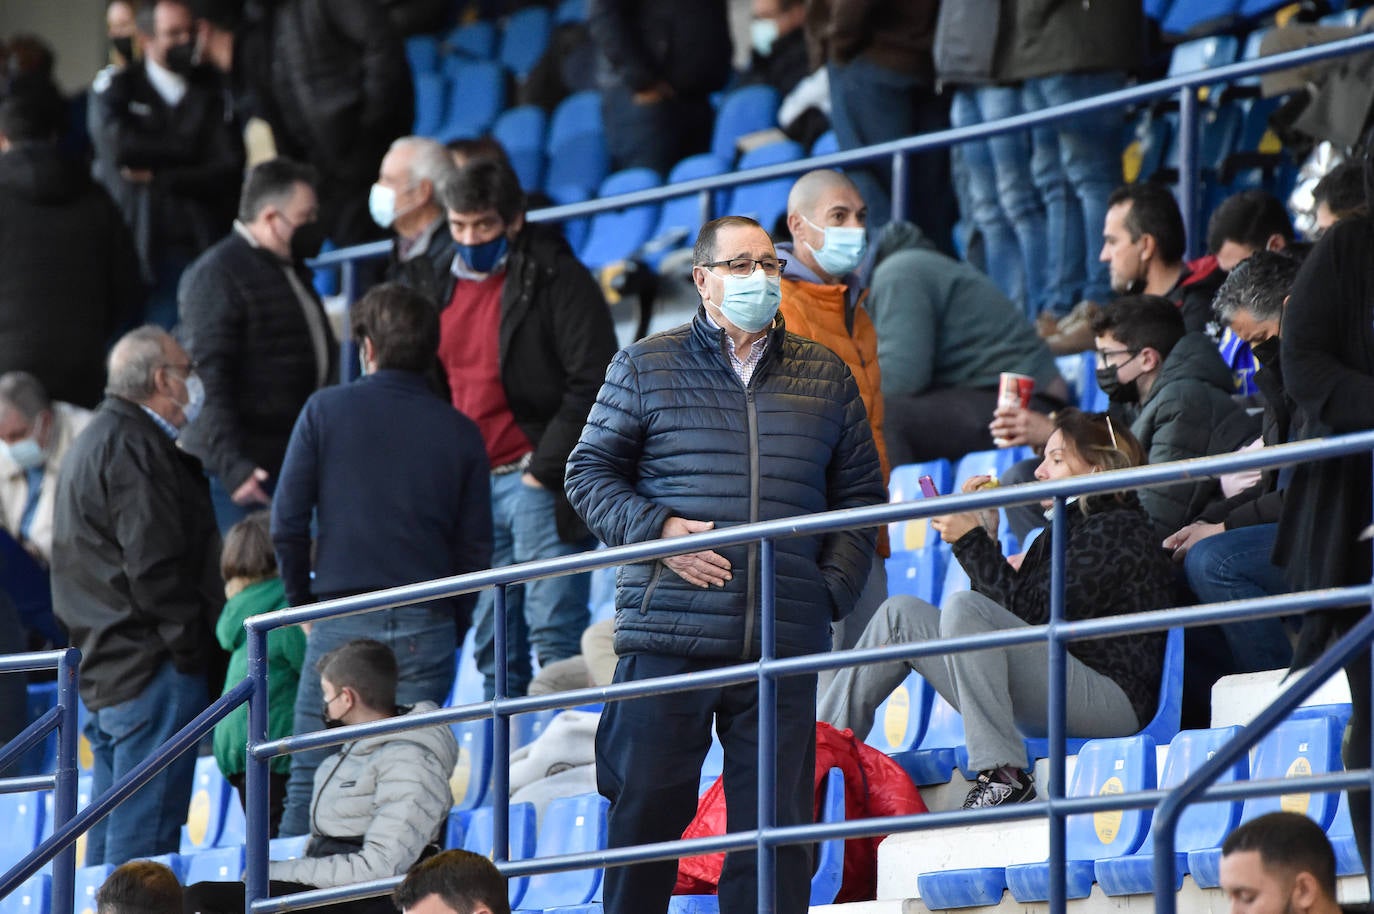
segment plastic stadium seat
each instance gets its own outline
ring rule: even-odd
[[[187,858],[184,882],[187,886],[202,881],[239,881],[242,877],[245,865],[245,850],[243,844],[231,847],[223,847],[198,853]]]
[[[720,776],[723,772],[724,754],[723,745],[720,741],[718,734],[712,728],[711,739],[711,744],[706,755],[703,760],[701,774],[702,778],[709,777],[713,779]]]
[[[1274,12],[1280,8],[1289,4],[1289,0],[1242,0],[1238,12],[1239,16],[1248,20],[1258,19]]]
[[[1182,887],[1183,876],[1187,873],[1187,852],[1194,849],[1219,846],[1240,821],[1241,802],[1205,803],[1189,806],[1178,819],[1175,835],[1175,892]],[[1206,730],[1181,731],[1170,743],[1159,785],[1162,790],[1176,787],[1211,758],[1220,747],[1241,732],[1239,726]],[[1109,895],[1144,894],[1153,892],[1153,821],[1151,829],[1136,854],[1100,860],[1095,864],[1095,877],[1102,890]],[[1243,756],[1218,779],[1220,784],[1247,778],[1248,760]]]
[[[1356,843],[1350,814],[1348,794],[1341,791],[1335,816],[1327,834],[1335,853],[1337,876],[1362,875],[1364,871]]]
[[[220,845],[230,804],[238,809],[238,800],[231,785],[224,779],[213,756],[202,756],[196,760],[191,799],[188,809],[186,824],[182,826],[180,848],[181,854],[194,854]]]
[[[889,597],[901,594],[916,597],[930,603],[938,605],[943,589],[945,569],[949,559],[941,549],[933,545],[914,552],[895,552],[885,560]]]
[[[1356,8],[1332,13],[1323,16],[1318,20],[1318,24],[1323,26],[1353,28],[1357,27],[1364,10]]]
[[[1144,0],[1143,6],[1146,17],[1157,22],[1161,21],[1168,13],[1172,0]]]
[[[308,834],[299,836],[283,837],[274,838],[269,840],[269,861],[275,861],[297,859],[305,856],[306,848],[309,838]]]
[[[459,649],[457,661],[457,669],[452,693],[447,704],[452,707],[484,701],[484,680],[482,674],[475,664],[475,635],[473,629],[469,628]]]
[[[922,679],[923,688],[931,695],[925,730],[917,749],[911,752],[896,753],[892,756],[903,768],[917,786],[924,786],[947,783],[957,765],[956,749],[964,746],[964,733],[961,715]]]
[[[607,844],[607,812],[609,801],[597,793],[552,799],[545,810],[536,846],[535,857],[546,857],[606,849]],[[520,910],[539,911],[561,905],[582,905],[594,900],[601,887],[602,871],[598,867],[579,870],[536,874],[529,877],[529,885],[519,906]]]
[[[541,108],[531,105],[523,105],[503,111],[492,127],[492,135],[506,150],[523,188],[528,191],[542,188],[544,168],[544,150],[547,128],[547,116]]]
[[[454,139],[479,136],[487,130],[505,106],[505,75],[500,65],[489,61],[463,61],[449,73],[450,81],[448,110],[438,134],[440,140],[446,142]]]
[[[1344,722],[1330,714],[1309,712],[1314,716],[1291,717],[1265,736],[1255,748],[1252,763],[1251,780],[1298,778],[1341,770],[1340,745]],[[1264,814],[1281,810],[1304,813],[1324,829],[1333,822],[1339,794],[1296,792],[1279,796],[1256,797],[1245,800],[1241,817],[1243,823]],[[1195,850],[1188,854],[1189,871],[1198,885],[1204,888],[1213,888],[1219,885],[1220,846]]]
[[[185,884],[185,875],[190,858],[174,853],[164,854],[139,858],[167,866],[181,883]]]
[[[817,156],[835,153],[840,151],[839,143],[836,135],[833,130],[828,130],[815,140],[811,147],[810,154],[813,156]]]
[[[39,872],[18,886],[18,888],[0,901],[0,914],[51,914],[51,876]]]
[[[1026,446],[1015,447],[968,453],[955,466],[950,492],[960,492],[965,481],[975,475],[987,474],[999,478],[1015,464],[1034,455],[1033,450]]]
[[[1004,890],[1014,883],[1018,902],[1048,899],[1049,863],[1037,863],[1005,867],[983,867],[919,874],[918,884],[922,900],[931,910],[999,904]],[[1155,786],[1155,756],[1153,739],[1139,736],[1088,741],[1080,752],[1066,794],[1071,797],[1131,792]],[[1067,898],[1087,898],[1093,883],[1092,861],[1099,857],[1120,855],[1138,848],[1148,826],[1149,814],[1141,810],[1125,810],[1114,813],[1071,816],[1066,825]]]
[[[919,743],[923,735],[934,692],[914,670],[875,710],[873,724],[865,743],[889,755],[914,749]]]
[[[516,803],[510,805],[508,834],[509,848],[507,860],[524,860],[534,856],[536,841],[536,813],[532,803]],[[461,849],[493,858],[494,854],[493,821],[493,811],[490,806],[473,809],[466,823]],[[508,894],[512,910],[517,909],[527,890],[528,878],[509,879]]]
[[[549,124],[546,151],[552,154],[555,148],[572,136],[590,132],[600,135],[604,135],[601,110],[601,99],[598,92],[589,90],[572,94],[557,105]]]
[[[413,75],[432,73],[438,69],[440,57],[439,40],[433,35],[416,35],[405,39],[405,52],[407,60]]]
[[[538,711],[526,712],[515,715],[511,718],[511,750],[525,746],[537,739],[544,731],[555,716],[561,712],[558,708]]]
[[[1233,22],[1239,12],[1240,0],[1186,0],[1186,2],[1174,2],[1159,23],[1165,36],[1175,37],[1208,35],[1225,31]]]
[[[610,163],[604,135],[598,132],[583,132],[555,142],[547,153],[547,169],[544,179],[544,189],[556,202],[566,203],[589,199],[607,175]]]
[[[451,724],[459,749],[459,758],[450,781],[456,809],[470,809],[482,805],[486,800],[490,786],[492,769],[492,720],[488,718]]]
[[[612,262],[629,258],[649,239],[660,215],[658,204],[643,204],[624,209],[601,212],[592,217],[588,237],[578,250],[579,259],[593,271]],[[614,173],[601,182],[598,195],[601,199],[661,186],[662,182],[657,172],[648,168],[633,168]]]
[[[78,868],[75,873],[74,894],[74,904],[75,914],[96,914],[96,895],[100,887],[113,871],[114,866],[109,863]]]
[[[555,12],[555,25],[586,23],[587,15],[587,0],[563,0],[558,6]]]
[[[788,193],[795,182],[795,176],[785,176],[737,186],[731,194],[726,210],[730,213],[754,217],[770,234],[781,215],[785,212]],[[751,150],[741,157],[736,167],[737,171],[794,161],[803,157],[803,149],[793,141],[781,141]]]
[[[1097,382],[1095,371],[1096,367],[1096,352],[1091,350],[1080,355],[1083,361],[1083,381],[1078,400],[1078,407],[1085,412],[1102,412],[1106,410],[1110,402],[1107,396],[1101,389]]]
[[[587,201],[590,197],[592,189],[578,184],[557,184],[547,183],[546,192],[556,205],[565,205]],[[586,239],[590,222],[590,217],[580,217],[565,220],[562,224],[563,233],[570,247],[575,251],[579,249]],[[580,139],[601,141],[599,137],[584,136]],[[558,165],[557,160],[551,160],[551,167]],[[600,150],[604,156],[604,143]]]
[[[724,162],[734,162],[736,157],[736,144],[740,137],[761,130],[776,127],[777,113],[780,99],[776,90],[766,85],[753,85],[732,91],[726,95],[718,110],[709,151]],[[796,158],[802,158],[800,150]],[[739,168],[746,167],[741,161]]]
[[[919,485],[920,476],[930,475],[938,493],[945,494],[951,492],[953,481],[953,470],[948,460],[940,459],[923,463],[903,465],[893,468],[889,482],[890,502],[895,503],[919,500],[924,497]],[[938,538],[929,527],[928,517],[889,523],[889,537],[893,553],[921,550],[938,543]]]
[[[476,60],[489,60],[493,58],[496,50],[497,34],[493,23],[486,21],[478,21],[456,28],[450,32],[445,41],[450,54]]]
[[[548,9],[531,5],[514,13],[507,20],[502,33],[497,56],[498,61],[522,80],[543,55],[548,45],[552,26],[552,16]]]
[[[1239,46],[1236,37],[1228,35],[1217,35],[1186,42],[1175,46],[1172,52],[1168,76],[1173,77],[1194,73],[1236,61]]]
[[[0,794],[0,822],[5,822],[5,828],[0,831],[0,871],[6,870],[31,852],[40,843],[44,824],[44,800],[42,792]]]
[[[662,257],[671,251],[692,246],[702,223],[702,207],[699,193],[666,200],[661,204],[658,222],[654,228],[646,247],[646,260],[656,268]],[[707,152],[682,159],[672,168],[665,183],[669,185],[686,181],[719,175],[729,170],[727,164]]]
[[[448,82],[445,76],[439,73],[419,73],[414,76],[415,96],[415,117],[413,131],[416,135],[432,137],[438,133],[442,126]]]
[[[953,594],[971,589],[971,579],[960,563],[951,555],[947,555],[945,572],[938,605],[943,606]]]
[[[52,731],[42,742],[28,750],[23,757],[17,774],[34,775],[50,773],[56,771],[56,756],[57,738],[56,731]],[[27,722],[32,722],[57,705],[57,682],[30,683],[27,687]]]

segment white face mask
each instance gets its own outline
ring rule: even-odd
[[[47,458],[46,450],[37,441],[37,427],[35,422],[35,426],[28,437],[13,443],[0,442],[5,454],[16,464],[26,470],[36,469],[44,465]]]
[[[778,37],[778,27],[775,19],[754,19],[750,25],[750,33],[752,48],[762,57],[768,57]]]
[[[188,398],[186,403],[181,405],[186,425],[192,424],[200,414],[204,404],[205,394],[203,383],[197,374],[192,373],[187,376],[185,383]]]
[[[368,203],[370,216],[378,226],[384,229],[390,229],[394,223],[396,215],[395,211],[396,191],[379,183],[374,183],[370,190]]]

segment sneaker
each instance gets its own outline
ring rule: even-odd
[[[1005,768],[980,772],[976,782],[969,792],[963,804],[963,808],[969,809],[1032,801],[1036,796],[1033,780],[1030,774],[1012,769]]]

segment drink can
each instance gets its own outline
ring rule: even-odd
[[[1027,375],[1013,372],[1002,372],[999,377],[999,387],[998,406],[1019,406],[1023,409],[1028,408],[1035,386],[1034,378]]]

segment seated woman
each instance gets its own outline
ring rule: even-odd
[[[1036,643],[840,669],[820,699],[818,719],[867,733],[877,707],[913,668],[962,714],[970,766],[981,773],[965,800],[964,808],[1028,801],[1036,796],[1021,734],[1040,736],[1047,732],[1048,678],[1046,644]],[[942,609],[914,597],[899,595],[886,600],[863,633],[857,648],[923,641],[1047,623],[1050,615],[1051,533],[1049,527],[1021,557],[1003,558],[996,537],[996,512],[943,515],[931,520],[971,579],[973,590],[953,594]],[[1067,526],[1065,616],[1072,620],[1153,610],[1169,605],[1173,570],[1133,492],[1075,498],[1066,514]],[[1115,737],[1137,732],[1155,715],[1162,670],[1165,634],[1151,632],[1068,644],[1066,730],[1071,737]],[[1042,481],[1143,464],[1145,457],[1139,441],[1107,418],[1070,409],[1059,412],[1036,477]],[[987,477],[972,477],[963,489],[976,489]]]

